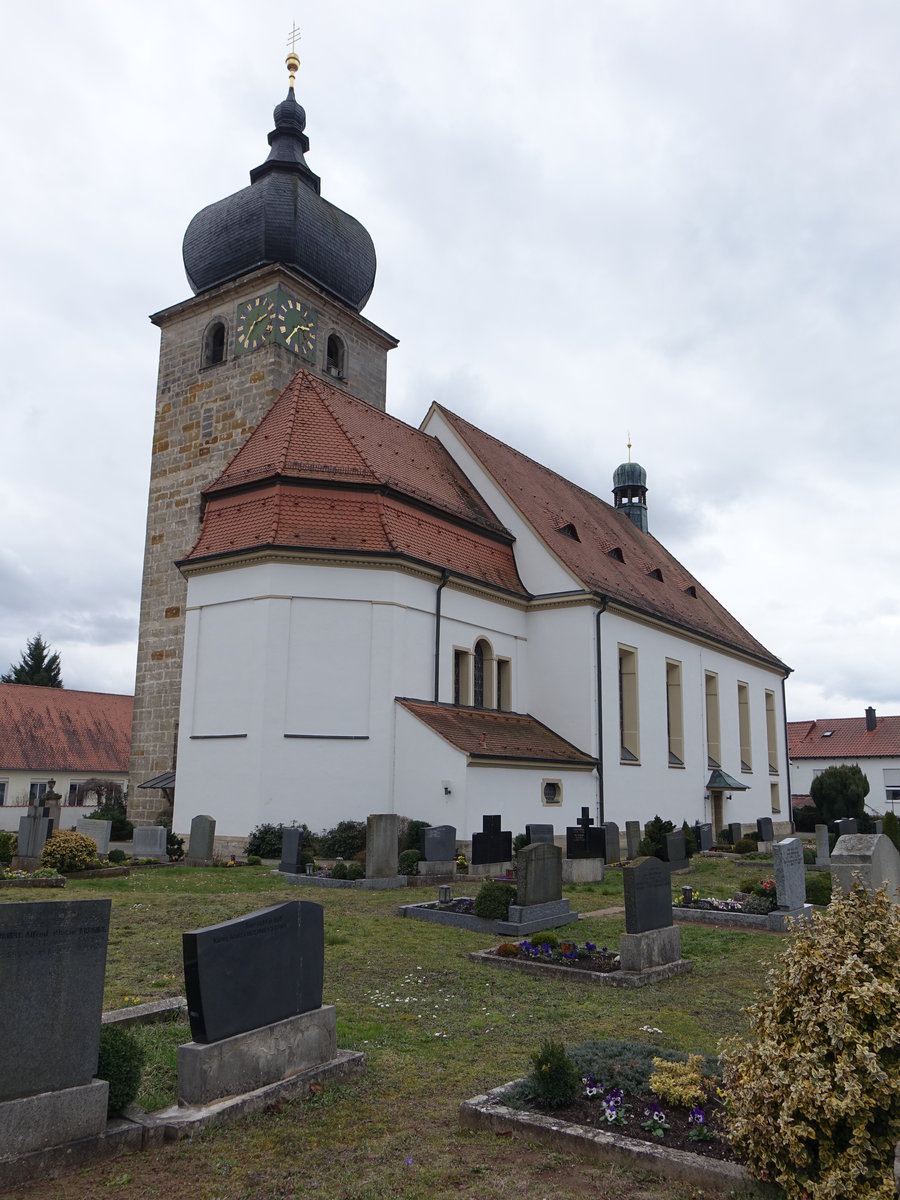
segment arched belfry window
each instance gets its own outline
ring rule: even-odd
[[[346,352],[343,340],[336,333],[331,333],[328,337],[326,345],[326,370],[328,374],[342,379],[346,378]]]
[[[225,352],[226,330],[223,321],[215,321],[208,326],[205,333],[203,344],[202,367],[208,367],[224,362]]]

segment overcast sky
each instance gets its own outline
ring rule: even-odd
[[[375,241],[379,273],[365,315],[401,340],[389,357],[388,411],[417,425],[434,398],[606,499],[630,429],[634,456],[647,469],[650,529],[758,639],[795,669],[787,688],[790,719],[900,711],[898,382],[900,372],[900,5],[869,0],[568,0],[334,0],[306,9],[222,0],[157,0],[150,6],[87,0],[6,7],[0,77],[3,378],[0,384],[0,672],[37,630],[61,653],[66,686],[103,691],[132,691],[159,337],[147,315],[190,296],[181,261],[182,234],[196,210],[249,184],[248,170],[265,159],[273,106],[286,94],[285,44],[293,19],[302,30],[297,96],[308,112],[309,164],[322,178],[322,195],[363,221]]]

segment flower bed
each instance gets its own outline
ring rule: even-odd
[[[0,873],[0,888],[60,888],[65,886],[67,880],[63,876],[54,874],[39,876],[19,871],[7,871]]]
[[[582,947],[572,941],[561,941],[552,944],[547,942],[533,943],[527,939],[515,943],[504,943],[487,953],[506,960],[514,960],[561,966],[587,972],[606,974],[620,970],[619,955],[606,947],[598,948],[594,943],[587,941]]]

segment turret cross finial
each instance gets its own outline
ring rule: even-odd
[[[289,53],[285,61],[289,74],[289,87],[293,92],[296,73],[300,65],[300,61],[296,51],[296,43],[301,37],[295,23],[292,23],[292,30],[287,42],[290,47]]]
[[[292,22],[292,29],[286,44],[288,44],[293,52],[296,52],[296,42],[301,39],[301,35],[297,29],[296,24]]]
[[[631,463],[631,453],[632,445],[630,433],[630,429],[627,436],[628,438],[627,442],[628,454],[628,462]]]

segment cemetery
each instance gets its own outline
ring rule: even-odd
[[[65,891],[0,894],[0,934],[5,1006],[16,1022],[0,1046],[0,1109],[0,1185],[35,1200],[93,1195],[121,1178],[175,1197],[211,1193],[225,1197],[278,1194],[378,1195],[385,1186],[400,1198],[456,1192],[473,1195],[601,1193],[609,1161],[617,1162],[617,1196],[687,1196],[677,1188],[696,1184],[710,1199],[751,1183],[738,1159],[755,1154],[761,1135],[735,1112],[739,1151],[730,1146],[708,1083],[700,1082],[702,1099],[685,1108],[660,1081],[667,1072],[687,1072],[703,1056],[706,1081],[721,1047],[732,1048],[715,1070],[751,1089],[748,1005],[758,999],[766,977],[765,959],[816,933],[818,918],[772,931],[763,946],[755,929],[682,924],[677,901],[688,891],[725,905],[747,879],[746,860],[700,855],[690,859],[689,885],[672,876],[680,846],[670,860],[637,855],[633,829],[621,837],[621,863],[590,882],[563,883],[564,850],[538,825],[508,847],[502,821],[485,821],[486,848],[473,837],[473,859],[487,855],[504,873],[445,882],[443,865],[429,882],[443,907],[463,907],[471,887],[506,889],[507,927],[546,918],[537,931],[505,933],[459,923],[397,919],[397,896],[389,889],[324,889],[311,901],[275,858],[234,871],[174,864],[118,877],[68,877]],[[878,884],[900,877],[900,855],[885,835],[845,834],[831,853],[836,898],[856,873],[866,890],[848,896],[866,920],[885,919]],[[136,1092],[117,1116],[105,1113],[115,1083],[96,1073],[96,1041],[115,1025],[139,1046]],[[786,839],[772,845],[782,914],[806,913],[803,854]],[[528,1093],[529,1070],[543,1051],[578,1077],[567,1107],[551,1107]],[[885,958],[880,969],[900,974],[900,930],[866,941]],[[212,831],[205,819],[193,828],[185,862],[204,862]],[[612,1060],[622,1044],[647,1077],[616,1082]],[[454,837],[441,828],[425,861],[446,864]],[[810,1000],[803,1050],[813,1043],[821,1009]],[[900,1095],[892,1084],[877,1102],[900,1114]],[[391,834],[381,870],[395,870]],[[827,975],[811,941],[805,953]],[[612,831],[604,830],[604,850],[613,854]],[[590,843],[595,827],[573,826]],[[289,866],[300,857],[285,838]],[[885,1150],[884,1179],[894,1178]],[[850,939],[847,917],[837,934]],[[495,1136],[514,1129],[512,1144]]]

